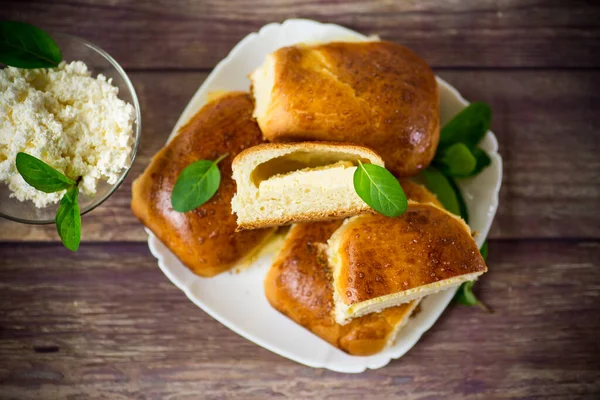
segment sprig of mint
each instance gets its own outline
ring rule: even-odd
[[[221,177],[220,171],[217,164],[229,155],[225,153],[214,161],[206,160],[200,160],[193,163],[184,168],[180,174],[173,189],[171,197],[171,201],[173,209],[179,212],[188,212],[200,206],[212,198],[219,188]]]
[[[440,169],[447,175],[455,177],[468,177],[476,169],[477,163],[475,156],[465,144],[461,143],[456,143],[449,147],[436,158],[436,163],[440,165]]]
[[[10,21],[0,21],[0,63],[10,66],[29,69],[34,68],[49,68],[58,66],[62,59],[62,55],[60,49],[52,38],[44,31],[32,25],[20,22]]]
[[[363,164],[359,159],[358,166],[353,177],[353,183],[356,192],[361,199],[376,211],[388,217],[397,217],[401,215],[406,211],[408,204],[406,196],[398,180],[386,169],[380,166],[373,164]]]
[[[77,183],[52,167],[35,157],[25,153],[19,152],[16,157],[16,168],[25,181],[33,187],[46,193],[51,193],[61,191],[66,189],[66,192],[61,199],[55,220],[58,233],[65,247],[73,252],[77,251],[80,243],[81,235],[81,220],[80,209],[78,203],[78,187]]]
[[[470,148],[475,147],[485,136],[490,127],[491,121],[491,108],[486,103],[480,102],[475,102],[470,104],[462,110],[448,122],[443,126],[440,132],[439,149],[444,149],[457,143],[463,143]]]
[[[460,216],[468,223],[469,217],[467,208],[455,178],[471,177],[476,175],[491,163],[489,156],[477,146],[489,129],[491,121],[491,109],[487,104],[480,102],[475,102],[466,107],[442,128],[438,148],[432,164],[423,171],[421,175],[427,188],[437,195],[444,208],[453,213]],[[491,312],[487,306],[477,299],[472,290],[475,281],[462,283],[454,298],[458,303],[473,306],[478,306],[487,311]],[[485,241],[480,250],[485,261],[487,258],[487,241]]]
[[[459,178],[475,176],[491,163],[489,156],[481,149],[476,146],[482,140],[489,128],[491,121],[491,109],[487,104],[480,102],[475,102],[466,107],[442,128],[438,148],[432,164],[450,177]]]

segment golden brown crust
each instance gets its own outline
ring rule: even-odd
[[[336,324],[332,315],[333,305],[333,295],[329,268],[323,247],[333,232],[341,225],[341,221],[296,224],[292,227],[279,254],[267,275],[265,282],[265,294],[271,305],[280,312],[333,345],[350,354],[357,355],[369,355],[381,351],[395,331],[395,327],[405,319],[413,308],[413,304],[394,307],[358,318],[345,325]]]
[[[246,93],[237,92],[220,97],[204,106],[179,132],[168,145],[156,154],[142,175],[133,184],[131,205],[134,215],[156,235],[187,267],[200,276],[210,277],[229,269],[263,242],[272,230],[255,230],[236,233],[236,217],[232,215],[230,202],[235,192],[235,183],[231,176],[231,162],[236,155],[246,148],[263,142],[261,132],[251,116],[253,105],[251,97]],[[226,153],[230,154],[218,164],[222,176],[220,186],[215,196],[203,205],[189,212],[180,213],[173,210],[171,204],[171,192],[179,174],[190,163],[202,159],[213,160]]]
[[[247,158],[252,158],[258,153],[266,151],[288,150],[292,149],[295,152],[338,152],[342,153],[347,152],[353,154],[361,155],[370,162],[377,163],[375,162],[383,163],[380,156],[370,148],[362,146],[345,143],[320,141],[314,142],[284,143],[263,143],[246,149],[236,156],[232,164],[236,166],[245,162]],[[278,155],[273,156],[278,158]]]
[[[296,214],[292,217],[276,217],[259,221],[255,223],[251,222],[240,222],[238,226],[238,230],[248,230],[271,227],[284,226],[293,223],[298,223],[316,221],[322,221],[337,220],[352,216],[359,215],[364,213],[373,212],[373,210],[367,207],[363,208],[357,208],[342,210],[332,210],[326,213],[322,212],[308,212],[301,214]]]
[[[343,231],[339,244],[341,269],[336,282],[338,293],[342,294],[342,300],[349,305],[375,298],[423,286],[462,275],[486,272],[487,268],[483,259],[464,222],[445,211],[431,204],[409,203],[408,209],[401,217],[389,218],[379,215],[367,214],[351,219],[342,227]]]
[[[435,153],[439,138],[439,98],[437,85],[434,74],[424,60],[405,47],[389,42],[339,43],[311,46],[293,46],[280,49],[272,54],[275,58],[274,85],[271,95],[271,102],[264,117],[257,115],[259,124],[266,138],[271,141],[295,141],[320,140],[350,142],[364,145],[371,148],[381,155],[388,169],[398,176],[410,176],[416,174],[430,163]]]

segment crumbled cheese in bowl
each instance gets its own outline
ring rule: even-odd
[[[123,169],[128,166],[133,142],[133,123],[135,119],[134,106],[118,98],[118,88],[112,85],[111,80],[100,74],[94,79],[84,62],[77,61],[69,63],[62,62],[58,67],[49,69],[21,69],[10,67],[0,70],[0,181],[8,185],[12,196],[21,201],[30,200],[40,208],[59,201],[64,192],[46,193],[36,190],[25,182],[16,169],[15,160],[18,152],[24,152],[40,159],[74,180],[80,179],[79,189],[89,197],[95,196],[98,180],[106,180],[110,185],[117,182]]]

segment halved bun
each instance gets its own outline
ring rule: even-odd
[[[410,202],[408,209],[401,217],[393,218],[371,214],[362,215],[348,219],[332,236],[328,242],[328,259],[333,271],[335,318],[338,323],[344,323],[353,318],[409,302],[439,291],[457,286],[466,281],[473,280],[485,272],[487,268],[468,227],[463,220],[434,205]]]
[[[380,313],[373,313],[353,320],[344,326],[336,323],[333,316],[333,295],[330,272],[326,254],[326,242],[334,231],[341,225],[343,221],[331,221],[297,224],[291,228],[279,253],[267,275],[265,282],[265,293],[268,300],[274,308],[294,321],[341,350],[353,355],[369,355],[379,352],[394,342],[398,332],[407,322],[418,301],[384,310]]]
[[[204,106],[153,159],[142,175],[133,182],[131,207],[135,216],[157,236],[187,267],[200,276],[210,277],[232,268],[259,248],[273,231],[272,229],[238,232],[235,218],[231,213],[231,200],[235,191],[235,183],[231,176],[231,161],[243,149],[263,142],[261,132],[252,117],[253,102],[249,94],[237,92],[224,95]],[[230,154],[218,164],[221,174],[221,182],[217,193],[206,203],[190,212],[182,213],[173,210],[171,204],[171,192],[181,171],[192,162],[203,159],[214,160],[225,152]]]
[[[267,56],[265,63],[250,75],[256,105],[254,114],[263,133],[269,141],[294,142],[312,140],[356,143],[373,149],[382,156],[387,168],[397,176],[412,176],[425,168],[434,157],[439,139],[439,97],[435,76],[425,61],[405,47],[389,41],[352,43],[341,42],[310,46],[300,45],[282,48]]]
[[[356,215],[370,210],[369,206],[356,194],[353,184],[353,177],[358,161],[383,166],[383,162],[377,154],[365,147],[333,143],[311,142],[283,144],[263,144],[243,151],[233,160],[233,178],[237,185],[237,191],[232,200],[232,211],[237,214],[237,222],[240,229],[253,229],[263,227],[284,225],[294,222],[317,221]]]

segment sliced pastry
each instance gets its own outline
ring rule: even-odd
[[[393,218],[372,214],[366,214],[350,218],[328,240],[328,260],[332,268],[335,309],[335,318],[338,323],[344,323],[353,318],[409,302],[439,291],[455,287],[466,281],[473,280],[488,270],[473,238],[469,227],[459,218],[431,203],[416,203],[411,201],[406,212],[401,217]]]
[[[353,176],[359,161],[383,166],[383,162],[377,154],[365,147],[343,144],[316,142],[265,144],[253,147],[240,153],[233,161],[233,177],[237,185],[237,191],[232,201],[232,210],[237,216],[237,223],[240,229],[253,229],[265,227],[285,225],[294,222],[308,222],[353,216],[370,210],[369,206],[356,194],[353,183]]]
[[[293,225],[288,234],[281,250],[267,275],[265,282],[265,291],[267,299],[274,308],[294,321],[341,350],[353,355],[370,355],[376,353],[393,344],[398,332],[407,322],[418,301],[386,309],[380,313],[373,313],[353,320],[345,325],[337,324],[333,315],[333,296],[330,270],[327,264],[326,243],[331,234],[342,224],[341,220],[298,224]]]

